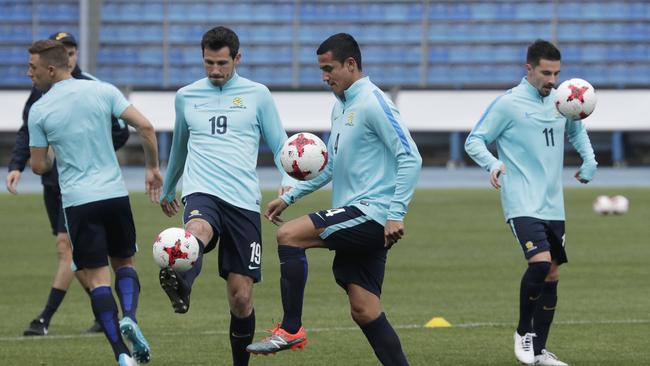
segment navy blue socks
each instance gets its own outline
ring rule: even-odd
[[[233,366],[247,366],[249,362],[250,353],[246,351],[246,347],[252,342],[255,331],[255,314],[254,309],[249,316],[245,318],[238,318],[231,313],[230,330],[229,329],[232,356],[233,360]]]
[[[287,332],[294,334],[299,330],[302,324],[301,321],[304,292],[307,279],[308,267],[307,260],[304,249],[285,245],[278,245],[278,253],[280,261],[281,283],[281,295],[284,314],[281,326]]]
[[[199,245],[199,254],[197,259],[191,269],[183,273],[179,273],[186,283],[191,289],[193,283],[200,273],[202,268],[203,253],[205,246],[203,242],[197,238],[196,239]]]
[[[518,334],[523,336],[524,334],[533,332],[532,321],[534,312],[541,296],[542,289],[544,286],[544,281],[550,270],[551,266],[551,262],[535,262],[529,263],[528,268],[523,275],[520,288],[520,314],[519,323],[517,329]]]
[[[137,323],[136,314],[140,290],[140,285],[137,273],[133,267],[123,267],[116,270],[115,286],[122,310],[123,314],[123,317],[128,317]]]
[[[533,326],[536,337],[534,341],[534,351],[536,355],[541,354],[541,350],[546,348],[546,343],[550,329],[554,316],[555,310],[557,303],[557,291],[558,281],[552,282],[545,282],[542,291],[540,302],[534,314],[533,321]]]
[[[52,287],[50,291],[46,305],[42,312],[38,318],[42,318],[46,327],[48,327],[51,319],[66,295],[66,291]]]
[[[379,317],[371,322],[360,327],[369,342],[382,365],[400,366],[409,365],[403,352],[400,341],[398,336],[388,321],[384,313],[381,313]]]
[[[130,355],[130,353],[122,338],[119,330],[118,313],[118,309],[110,287],[108,286],[100,286],[91,291],[91,298],[92,308],[96,318],[101,323],[105,335],[112,347],[116,361],[120,353],[125,353]]]

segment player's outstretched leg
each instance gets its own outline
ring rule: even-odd
[[[159,275],[160,285],[170,299],[173,308],[176,313],[186,313],[189,309],[191,288],[181,276],[173,269],[168,267],[161,269]]]
[[[149,345],[136,322],[127,316],[120,321],[120,331],[132,345],[132,353],[134,358],[140,363],[148,363],[151,358],[151,350]]]
[[[199,254],[197,259],[191,269],[183,273],[180,273],[169,267],[160,269],[159,277],[160,285],[170,299],[173,308],[176,313],[185,313],[189,310],[191,289],[193,282],[200,273],[202,268],[203,251],[204,252],[205,245],[197,238],[199,245]]]

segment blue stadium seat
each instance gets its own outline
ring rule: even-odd
[[[125,21],[133,21],[140,20],[144,17],[143,10],[140,4],[133,2],[128,2],[126,3],[120,3],[119,8],[120,20]]]
[[[106,1],[102,3],[102,5],[101,16],[102,20],[116,21],[120,20],[121,16],[120,11],[120,7],[117,3],[107,2]]]
[[[148,3],[142,4],[142,11],[141,15],[142,19],[150,21],[164,21],[164,8],[162,3],[152,3],[146,2]]]
[[[582,61],[603,61],[607,60],[609,51],[609,47],[601,44],[588,44],[583,46],[582,55]]]
[[[447,5],[445,3],[441,3],[435,2],[436,3],[431,3],[429,6],[429,19],[436,20],[445,20],[449,18],[448,13]]]
[[[138,56],[138,63],[148,65],[162,65],[164,60],[163,55],[163,51],[161,47],[145,47],[139,49]]]
[[[436,63],[447,62],[449,58],[449,51],[448,53],[449,47],[447,46],[439,46],[435,45],[428,47],[428,59],[430,63]]]
[[[484,20],[497,19],[498,9],[498,4],[494,3],[485,2],[483,3],[477,3],[472,5],[470,9],[470,15],[471,19],[478,20]]]
[[[512,20],[516,19],[516,4],[506,2],[503,3],[499,3],[497,6],[496,14],[495,19],[506,20]]]
[[[552,4],[549,2],[540,3],[542,2],[519,2],[515,11],[515,18],[519,20],[541,20],[550,19],[553,13],[552,8]]]
[[[326,84],[322,80],[320,70],[319,72],[318,68],[310,65],[301,66],[299,74],[299,82],[302,87],[308,86],[309,87],[316,87],[321,86],[325,90]]]
[[[31,21],[32,17],[32,7],[23,3],[19,2],[14,2],[3,4],[0,8],[0,20],[5,21],[16,21],[20,22],[25,21]]]
[[[468,20],[471,18],[471,14],[470,5],[463,3],[449,3],[445,6],[447,6],[447,14],[448,18],[456,20]]]

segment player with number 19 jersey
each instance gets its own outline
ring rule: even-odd
[[[539,91],[524,78],[520,84],[496,99],[487,109],[466,140],[465,151],[482,167],[491,173],[505,163],[506,171],[502,178],[501,199],[506,221],[515,217],[532,217],[544,220],[565,220],[562,180],[565,133],[583,160],[579,175],[586,180],[592,180],[597,165],[587,132],[582,121],[568,120],[558,112],[554,104],[555,90],[545,97],[540,96]],[[487,148],[495,140],[499,159],[495,158]]]
[[[259,213],[261,196],[256,169],[260,137],[263,137],[273,153],[276,166],[283,172],[279,158],[281,149],[287,137],[282,125],[270,92],[266,86],[239,76],[235,73],[222,87],[214,86],[208,78],[204,78],[182,88],[177,92],[175,102],[176,119],[171,153],[163,189],[163,197],[171,202],[175,198],[176,184],[183,173],[182,190],[182,197],[199,192],[216,196],[234,206]],[[293,181],[288,175],[283,174],[282,186],[292,185]]]

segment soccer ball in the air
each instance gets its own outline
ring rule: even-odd
[[[197,259],[199,254],[199,245],[197,240],[192,234],[185,230],[180,228],[168,228],[161,232],[157,237],[153,244],[153,256],[155,261],[161,268],[170,267],[179,272],[183,272],[189,270],[193,265]]]
[[[593,211],[601,215],[607,215],[613,213],[614,209],[612,199],[608,196],[604,195],[600,195],[594,200],[593,205]]]
[[[593,111],[596,105],[597,99],[593,86],[588,82],[582,79],[574,78],[563,82],[558,87],[555,94],[555,104],[557,109],[562,115],[571,120],[580,120],[588,117]]]
[[[288,138],[285,143],[281,151],[281,163],[287,174],[296,179],[301,180],[310,180],[318,176],[324,169],[328,161],[328,154],[326,144],[318,137],[310,133],[300,132]]]
[[[629,209],[629,200],[625,197],[621,195],[617,195],[612,197],[611,198],[612,210],[614,214],[618,214],[621,215],[627,213]]]

